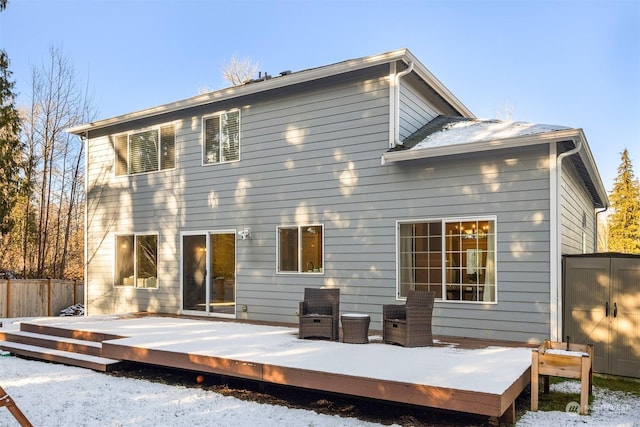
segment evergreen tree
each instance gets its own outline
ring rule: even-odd
[[[613,211],[609,217],[608,245],[610,251],[616,252],[640,254],[640,184],[634,175],[632,163],[629,157],[628,151],[626,148],[621,155],[621,163],[618,168],[618,174],[614,182],[613,188],[609,196],[611,207]]]
[[[10,80],[12,73],[9,69],[9,60],[5,51],[0,49],[0,235],[12,229],[12,223],[10,213],[17,199],[19,190],[19,177],[20,157],[22,149],[22,145],[19,138],[20,120],[18,112],[15,106],[15,95],[13,91],[14,82]],[[6,0],[0,0],[0,12],[6,7]]]

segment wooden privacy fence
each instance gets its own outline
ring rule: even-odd
[[[69,280],[49,279],[8,279],[0,281],[0,317],[12,318],[25,317],[58,316],[61,310],[78,303],[83,303],[84,297],[84,284]]]

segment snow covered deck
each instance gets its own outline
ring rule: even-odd
[[[102,357],[232,376],[271,383],[464,412],[500,417],[509,422],[514,416],[514,401],[530,382],[531,348],[492,346],[475,349],[463,349],[454,344],[439,342],[433,347],[409,348],[377,343],[374,336],[371,344],[351,344],[318,340],[301,340],[297,338],[297,328],[261,325],[224,321],[199,320],[169,317],[132,317],[102,316],[96,317],[47,318],[29,321],[52,329],[59,328],[73,331],[73,336],[84,337],[91,333],[127,337],[102,341]]]

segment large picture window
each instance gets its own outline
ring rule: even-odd
[[[173,125],[150,129],[115,136],[115,141],[116,163],[116,175],[136,174],[174,168],[175,166],[175,130]]]
[[[212,164],[235,161],[239,160],[240,150],[240,114],[239,110],[234,110],[203,118],[203,164]]]
[[[157,288],[158,284],[157,275],[157,252],[158,237],[154,234],[148,235],[122,235],[116,236],[116,244],[115,265],[116,269],[115,278],[115,286],[125,286],[141,288]]]
[[[277,273],[323,273],[323,225],[305,225],[303,226],[288,226],[278,227],[277,232],[278,249],[277,256]]]
[[[398,223],[398,244],[399,266],[398,290],[401,297],[405,297],[409,290],[419,290],[434,291],[437,298],[448,301],[496,302],[496,288],[495,219],[475,219],[435,220]]]

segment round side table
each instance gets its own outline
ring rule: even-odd
[[[343,343],[350,343],[363,344],[369,342],[368,337],[368,333],[370,321],[370,316],[366,314],[349,313],[341,315],[341,319],[343,335]]]

